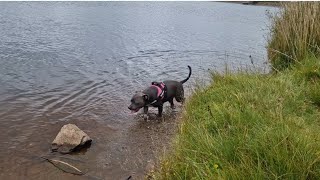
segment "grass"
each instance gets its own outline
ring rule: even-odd
[[[163,157],[159,170],[152,175],[156,179],[279,179],[317,179],[320,175],[320,113],[319,109],[320,103],[320,61],[316,56],[306,58],[298,65],[275,74],[262,75],[258,74],[251,74],[240,72],[236,74],[227,73],[225,74],[213,73],[212,77],[213,81],[212,85],[204,89],[197,90],[186,104],[186,109],[179,132],[174,142],[173,152]]]
[[[282,8],[283,7],[279,13],[271,16],[272,25],[270,29],[271,33],[268,44],[268,53],[269,59],[275,69],[280,70],[286,68],[292,64],[294,64],[305,58],[308,54],[312,53],[318,55],[319,55],[320,39],[320,2],[288,2],[282,4]]]

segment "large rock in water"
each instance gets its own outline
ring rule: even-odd
[[[91,143],[92,139],[85,133],[76,126],[77,125],[72,124],[68,124],[63,126],[58,134],[52,143],[52,151],[57,151],[63,153],[69,153],[77,149],[77,150],[86,145],[88,145]]]

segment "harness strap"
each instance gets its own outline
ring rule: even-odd
[[[151,85],[151,87],[153,87],[157,88],[157,97],[159,98],[161,95],[163,90],[158,86],[154,85]]]
[[[159,82],[152,82],[152,85],[150,85],[157,88],[157,96],[158,100],[161,99],[163,99],[165,95],[166,89],[166,87],[164,83],[163,82],[157,83]]]

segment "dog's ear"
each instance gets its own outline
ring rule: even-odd
[[[148,95],[144,94],[146,95],[143,95],[143,99],[146,101],[150,100],[149,99]]]

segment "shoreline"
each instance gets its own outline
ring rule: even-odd
[[[259,6],[266,6],[275,7],[279,7],[281,6],[281,2],[279,1],[223,1],[221,2],[228,3],[240,4],[244,5]]]

